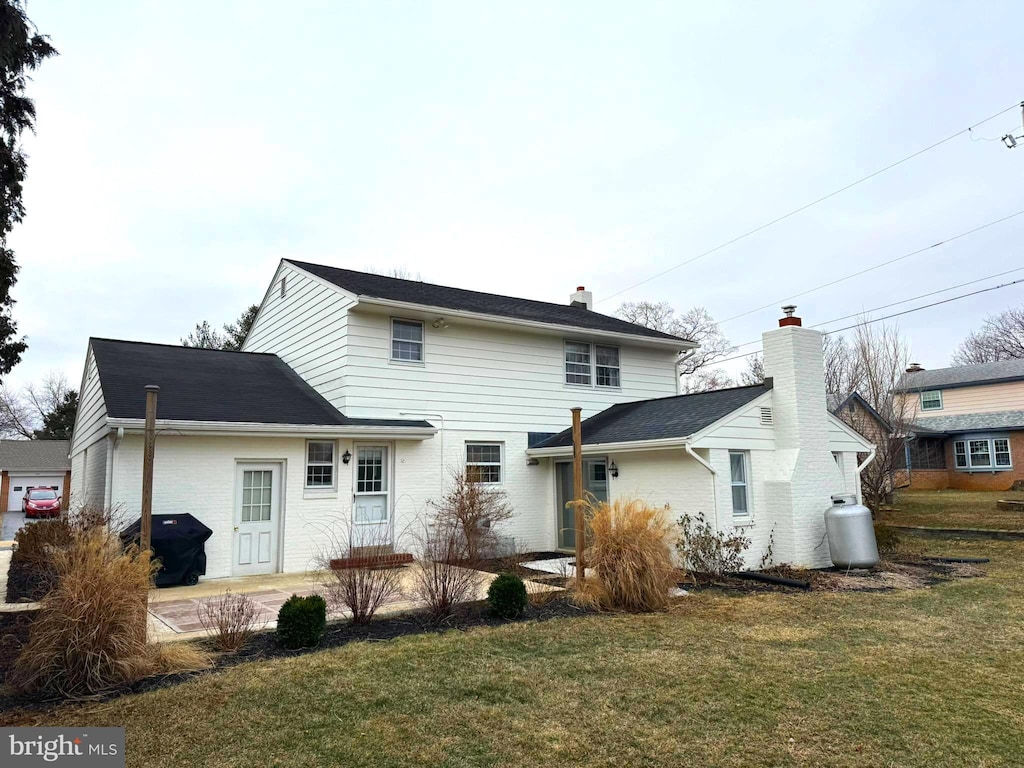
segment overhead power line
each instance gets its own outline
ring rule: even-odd
[[[1002,223],[1024,214],[1024,208],[1013,213],[924,247],[849,274],[797,293],[788,295],[776,300],[720,321],[719,325],[741,318],[770,307],[789,302],[795,299],[868,273],[911,257],[953,242]]]
[[[817,328],[854,317],[863,316],[878,311],[925,298],[989,280],[1022,271],[1024,267],[1019,267],[991,275],[922,294],[875,307],[869,309],[865,309],[826,321],[818,322],[808,327]],[[761,338],[735,345],[732,349],[736,349],[761,343]]]
[[[972,130],[1020,106],[1020,101],[944,138],[829,193],[727,241],[603,298],[595,302],[600,304],[712,254],[811,208],[907,162],[965,134],[970,134]]]
[[[1024,277],[1010,282],[981,289],[910,309],[871,319],[840,328],[830,330],[824,333],[828,335],[864,326],[938,306],[969,297],[1019,284],[1024,282]],[[760,353],[760,349],[713,362],[717,365],[745,358]]]

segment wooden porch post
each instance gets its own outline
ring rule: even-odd
[[[159,385],[145,385],[146,401],[142,500],[140,539],[140,548],[142,552],[148,553],[151,547],[153,479],[153,469],[155,449],[155,425]]]

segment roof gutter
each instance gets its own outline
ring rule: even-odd
[[[403,438],[413,440],[424,440],[432,437],[439,431],[434,427],[394,427],[367,425],[324,425],[278,424],[243,422],[226,422],[158,419],[155,426],[159,432],[195,435],[230,435],[235,434],[292,437],[307,437],[312,435],[341,438],[349,437],[364,439],[388,439]],[[144,429],[144,419],[108,418],[107,423],[109,427],[133,433],[141,433]]]
[[[357,305],[423,312],[448,317],[458,317],[478,321],[521,327],[526,327],[560,333],[570,332],[647,345],[670,348],[676,350],[694,350],[699,346],[697,343],[682,339],[654,337],[636,334],[621,333],[572,325],[551,323],[513,318],[436,306],[382,299],[364,296],[357,296]]]
[[[653,440],[584,444],[582,448],[583,455],[590,455],[611,452],[644,451],[678,449],[684,447],[689,437],[674,437]],[[571,446],[564,446],[527,448],[526,452],[527,456],[539,458],[550,457],[570,457],[574,454]]]

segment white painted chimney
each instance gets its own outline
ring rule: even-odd
[[[593,308],[593,299],[592,292],[586,290],[584,286],[578,286],[576,290],[570,297],[570,306],[583,308],[589,310]]]
[[[814,567],[830,565],[827,545],[818,546],[824,533],[824,512],[830,506],[832,494],[845,492],[845,483],[829,448],[830,420],[826,403],[821,332],[802,327],[801,319],[795,316],[795,307],[787,306],[777,328],[763,333],[764,375],[772,378],[772,400],[775,440],[774,465],[765,484],[766,501],[775,531],[776,561]]]

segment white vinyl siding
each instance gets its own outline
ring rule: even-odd
[[[424,330],[423,323],[419,321],[394,318],[391,321],[392,332],[391,337],[391,360],[398,362],[422,363],[424,359]]]
[[[940,390],[932,390],[926,391],[920,393],[920,406],[922,411],[942,410],[942,394]]]
[[[107,414],[96,363],[91,347],[88,351],[86,365],[73,432],[71,450],[72,456],[90,445],[106,433],[106,420]]]
[[[503,479],[502,458],[502,445],[498,443],[474,443],[466,443],[466,477],[470,482],[493,485],[502,483]]]
[[[954,468],[962,470],[990,470],[998,471],[1012,469],[1012,458],[1009,439],[1005,437],[973,436],[968,436],[963,439],[955,440],[953,445],[954,463]]]
[[[751,510],[749,484],[750,468],[749,453],[745,451],[729,451],[732,512],[734,518],[747,518],[751,516]]]
[[[309,440],[307,444],[306,471],[305,488],[310,489],[334,489],[336,485],[336,465],[335,461],[336,449],[334,441],[317,441]]]
[[[336,407],[344,411],[344,374],[347,349],[346,340],[348,309],[353,303],[352,299],[320,281],[298,271],[287,264],[282,264],[269,293],[243,345],[243,351],[275,353]],[[276,285],[283,280],[287,280],[287,291],[282,295]]]

